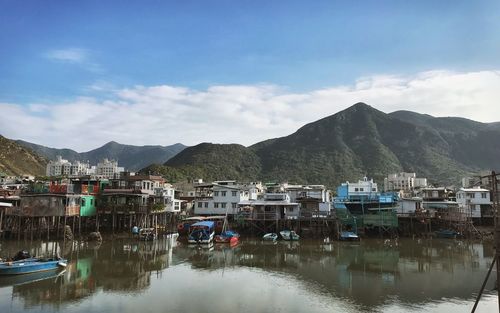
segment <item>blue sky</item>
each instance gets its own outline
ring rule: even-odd
[[[318,90],[352,85],[366,77],[419,75],[429,71],[450,71],[456,73],[469,73],[498,70],[500,61],[500,1],[234,1],[0,1],[0,102],[22,107],[43,104],[48,110],[34,110],[36,114],[52,114],[58,105],[75,102],[83,97],[99,102],[116,99],[118,91],[141,86],[172,86],[204,92],[213,86],[279,86],[280,93],[313,93]],[[0,126],[0,132],[22,138],[21,134],[13,134]],[[322,113],[334,113],[333,108]],[[334,109],[349,105],[345,103]],[[23,114],[34,114],[32,110]]]

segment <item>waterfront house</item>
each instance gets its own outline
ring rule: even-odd
[[[451,198],[450,197],[452,193],[451,191],[444,187],[429,187],[421,189],[420,193],[420,197],[423,199],[422,206],[423,209],[428,211],[431,217],[436,217],[445,220],[454,221],[458,222],[467,220],[465,214],[461,213],[458,207],[458,203]]]
[[[285,192],[289,195],[291,202],[296,202],[300,204],[300,210],[302,215],[329,215],[333,209],[331,200],[331,196],[330,191],[326,189],[324,185],[291,185],[285,184],[284,188]]]
[[[490,197],[490,191],[486,189],[478,187],[473,188],[461,188],[456,194],[456,198],[460,211],[468,217],[473,219],[477,221],[482,218],[493,218],[492,203]]]
[[[241,183],[231,180],[226,181],[215,181],[212,183],[198,183],[194,185],[195,190],[194,211],[195,215],[225,215],[227,211],[227,215],[234,215],[238,213],[238,203],[249,200],[256,200],[262,191],[262,185],[259,183]]]
[[[240,214],[248,219],[261,220],[297,219],[300,215],[300,204],[296,202],[292,202],[289,195],[286,193],[265,193],[262,199],[255,199],[243,200],[238,203]]]

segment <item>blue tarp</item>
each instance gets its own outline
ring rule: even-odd
[[[191,225],[191,227],[203,227],[214,228],[215,224],[215,222],[213,221],[201,221],[203,222],[198,222]]]

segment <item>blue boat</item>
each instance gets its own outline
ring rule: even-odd
[[[191,232],[188,238],[188,243],[204,244],[208,244],[213,242],[214,237],[215,233],[215,221],[203,221],[191,225],[190,228]]]
[[[31,258],[17,261],[5,262],[0,263],[0,276],[7,275],[15,275],[26,274],[45,271],[54,270],[60,268],[65,268],[67,265],[67,260],[59,258]]]
[[[59,270],[58,268],[53,270],[30,273],[22,275],[9,275],[0,277],[0,288],[11,286],[14,286],[28,284],[39,281],[52,279],[56,279],[61,276],[65,274],[65,269]]]

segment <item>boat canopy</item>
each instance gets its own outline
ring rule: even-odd
[[[202,222],[198,222],[191,225],[191,227],[210,228],[214,228],[215,224],[215,222],[213,221],[200,221]]]

